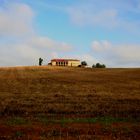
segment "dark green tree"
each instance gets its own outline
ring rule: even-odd
[[[96,65],[94,64],[93,63],[92,68],[96,68]]]
[[[82,61],[81,64],[81,66],[87,66],[87,62],[86,61]]]
[[[39,66],[41,66],[43,62],[43,59],[41,58],[39,58]]]
[[[94,67],[99,68],[106,68],[105,64],[96,63],[96,66]]]
[[[100,63],[96,63],[96,68],[100,68],[101,66],[101,64]]]
[[[103,63],[102,68],[106,68],[106,65],[104,64]]]

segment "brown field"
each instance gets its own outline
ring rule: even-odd
[[[0,140],[10,140],[14,139],[23,140],[139,140],[140,138],[140,69],[102,69],[80,68],[75,68],[43,66],[40,67],[37,66],[33,67],[22,67],[4,68],[0,68]]]

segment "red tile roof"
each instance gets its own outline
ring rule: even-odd
[[[61,62],[68,61],[79,61],[81,60],[73,59],[52,59],[51,61]]]

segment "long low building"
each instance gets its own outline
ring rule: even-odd
[[[80,64],[80,60],[74,59],[52,59],[51,61],[51,65],[54,66],[65,66],[78,67]]]

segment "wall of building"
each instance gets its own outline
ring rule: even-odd
[[[80,65],[80,61],[68,61],[64,62],[66,61],[62,62],[64,61],[60,62],[52,61],[51,64],[52,62],[52,66],[69,66],[78,67]]]
[[[50,62],[52,63],[52,66],[56,66],[56,62],[54,61]]]
[[[80,61],[68,61],[68,66],[78,67],[80,65]]]

